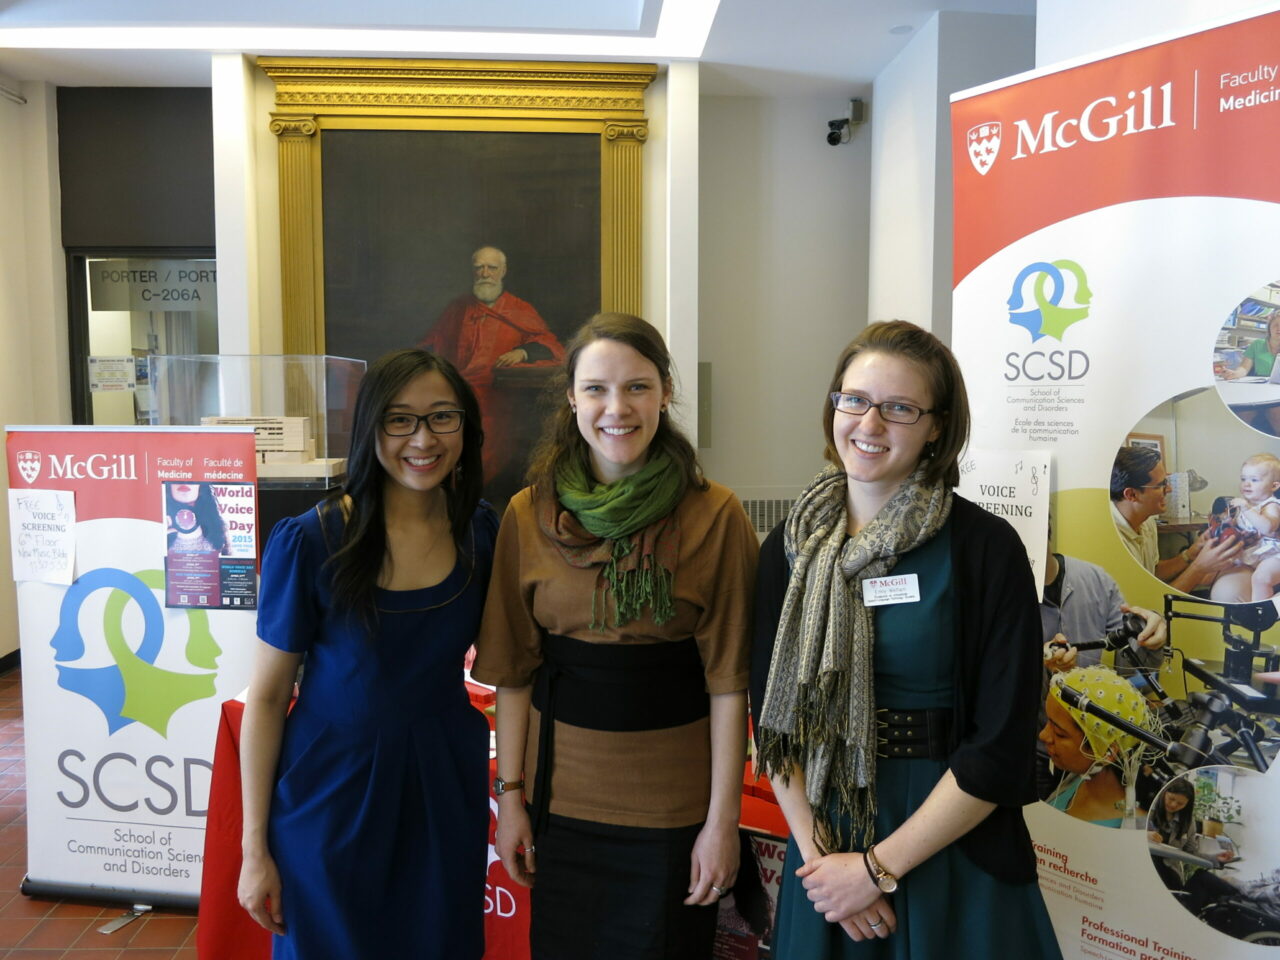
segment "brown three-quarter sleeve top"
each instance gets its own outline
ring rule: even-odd
[[[530,686],[542,662],[543,633],[601,644],[646,644],[695,639],[709,695],[743,692],[748,684],[752,593],[759,542],[740,503],[729,489],[711,482],[707,490],[689,490],[673,512],[681,534],[673,583],[674,617],[656,626],[647,607],[641,617],[621,627],[613,627],[611,597],[604,626],[592,630],[592,604],[601,567],[571,567],[539,527],[531,487],[521,491],[510,501],[498,535],[492,579],[477,645],[473,676],[482,682],[505,687]],[[614,825],[667,828],[693,825],[706,819],[710,793],[710,723],[706,718],[666,729],[619,732],[592,730],[556,722],[550,813]],[[540,717],[537,708],[531,708],[524,771],[527,795],[534,782]],[[654,697],[664,696],[660,686],[651,692]]]

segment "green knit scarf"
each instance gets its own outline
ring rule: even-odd
[[[593,596],[591,629],[601,629],[604,619],[599,608],[607,606],[606,589],[613,595],[614,609],[613,627],[621,627],[637,618],[648,604],[655,624],[665,623],[674,615],[673,578],[679,544],[679,531],[673,512],[685,493],[686,482],[683,473],[666,453],[654,452],[640,471],[609,484],[597,483],[584,463],[570,457],[556,470],[556,501],[544,497],[539,514],[540,528],[557,546],[565,561],[578,568],[600,564],[602,570]]]

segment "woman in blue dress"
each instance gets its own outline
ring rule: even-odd
[[[368,370],[356,399],[348,482],[308,514],[278,524],[263,555],[256,657],[244,715],[241,740],[244,822],[240,902],[273,937],[273,957],[306,960],[409,957],[419,960],[480,960],[483,944],[487,828],[488,729],[484,717],[470,705],[463,682],[463,658],[476,633],[490,572],[497,518],[480,502],[482,433],[475,395],[450,363],[424,350],[402,350],[383,357]],[[305,671],[296,705],[285,718],[296,675],[305,657]]]
[[[1019,807],[1035,799],[1033,762],[1041,665],[1038,606],[1025,549],[1011,526],[953,493],[970,420],[962,377],[951,351],[925,330],[897,320],[870,326],[840,355],[822,414],[828,463],[761,547],[751,688],[760,754],[791,831],[775,926],[774,955],[792,960],[863,957],[921,960],[1007,956],[1027,960],[1061,957],[1036,881],[1036,859]]]

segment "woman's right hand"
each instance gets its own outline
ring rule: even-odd
[[[281,882],[277,867],[272,857],[266,852],[246,856],[242,863],[237,894],[240,905],[246,910],[257,923],[272,933],[281,935],[285,933],[281,903]]]
[[[500,799],[495,840],[495,848],[512,880],[526,887],[532,887],[536,870],[533,836],[531,821],[522,801],[521,791],[517,791]],[[510,800],[503,804],[509,795]]]

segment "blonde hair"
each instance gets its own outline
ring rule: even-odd
[[[1249,466],[1263,467],[1267,468],[1271,482],[1280,483],[1280,459],[1269,453],[1260,453],[1249,457],[1242,464],[1242,468]]]

